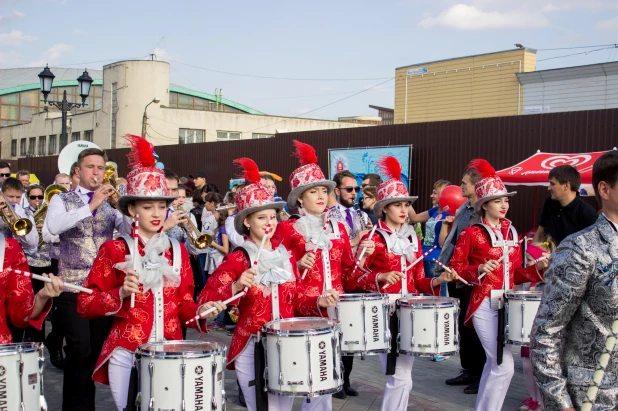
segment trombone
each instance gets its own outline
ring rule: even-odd
[[[15,236],[21,237],[25,236],[31,232],[33,225],[31,221],[27,218],[20,218],[16,213],[12,206],[9,202],[4,193],[0,193],[2,195],[0,198],[0,216],[4,222]]]
[[[53,184],[48,186],[45,190],[44,195],[44,203],[39,206],[37,210],[33,215],[35,222],[35,226],[39,234],[39,248],[43,243],[42,228],[45,220],[49,202],[50,202],[52,197],[57,194],[62,193],[68,191],[65,187],[59,184]]]
[[[183,209],[181,205],[180,205],[175,208],[177,212],[178,211],[182,211],[185,215],[186,223],[181,223],[180,226],[187,235],[190,241],[196,248],[200,249],[204,249],[209,248],[213,240],[212,236],[205,234],[201,234],[200,232]]]

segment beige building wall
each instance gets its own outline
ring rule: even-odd
[[[516,115],[521,114],[523,107],[523,88],[517,78],[516,73],[534,71],[536,66],[536,49],[516,49],[507,51],[452,59],[420,64],[398,68],[395,73],[395,107],[394,120],[395,124],[464,119]]]

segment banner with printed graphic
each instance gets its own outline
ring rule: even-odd
[[[402,167],[402,180],[409,189],[409,184],[408,180],[411,167],[411,159],[412,145],[403,145],[401,146],[388,146],[353,148],[329,149],[329,179],[332,179],[336,173],[345,170],[351,171],[356,177],[358,184],[361,185],[363,176],[369,173],[375,173],[380,174],[376,167],[376,161],[382,157],[388,155],[393,156],[397,158]],[[383,180],[386,177],[382,176]]]
[[[581,175],[582,186],[580,189],[582,195],[595,195],[592,191],[592,169],[595,162],[605,151],[600,152],[582,153],[567,154],[549,153],[538,152],[521,162],[511,167],[498,171],[497,173],[506,185],[549,186],[548,175],[551,169],[558,166],[565,165],[571,165],[577,169]]]

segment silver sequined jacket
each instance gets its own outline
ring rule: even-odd
[[[542,394],[545,410],[552,411],[573,407],[580,410],[593,375],[596,364],[610,331],[618,305],[618,235],[609,221],[602,215],[595,224],[565,239],[552,256],[549,269],[545,274],[546,287],[532,332],[531,360],[535,378]],[[618,343],[614,349],[593,408],[597,411],[618,409]]]

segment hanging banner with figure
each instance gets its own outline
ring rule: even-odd
[[[409,189],[408,178],[410,174],[412,145],[403,145],[401,146],[386,146],[354,148],[329,149],[329,179],[332,179],[336,173],[344,170],[348,170],[353,173],[356,177],[358,184],[361,185],[363,176],[370,173],[380,174],[376,167],[376,162],[382,157],[388,155],[397,158],[402,167],[402,180]],[[380,177],[385,178],[385,176]]]

